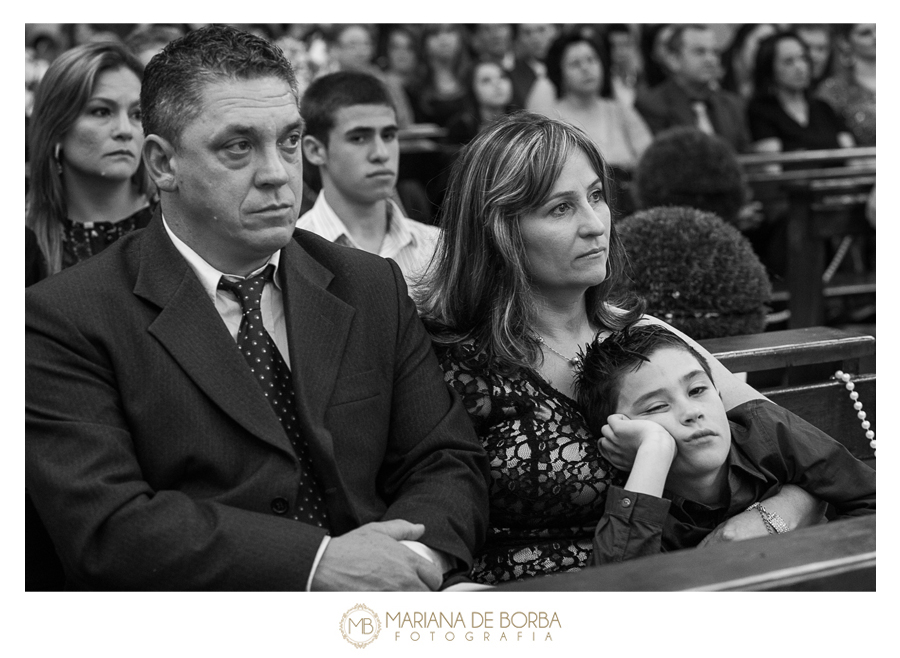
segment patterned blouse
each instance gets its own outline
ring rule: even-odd
[[[817,95],[830,104],[843,118],[854,137],[857,146],[876,146],[876,95],[874,91],[860,85],[851,74],[832,77],[824,80],[818,88]]]
[[[63,255],[62,265],[63,269],[76,264],[100,252],[121,237],[137,229],[144,228],[149,222],[153,213],[153,205],[140,209],[132,215],[118,222],[98,222],[78,223],[66,218],[63,222]]]
[[[610,484],[624,485],[626,475],[614,469],[599,453],[596,440],[590,432],[576,403],[553,387],[534,371],[521,370],[511,375],[502,375],[477,358],[473,344],[465,342],[455,347],[435,346],[447,381],[459,394],[488,453],[491,471],[490,498],[490,529],[481,554],[476,556],[472,576],[474,581],[488,584],[549,573],[576,570],[591,564],[592,540],[596,524],[603,515],[606,493]]]

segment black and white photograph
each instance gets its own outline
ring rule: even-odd
[[[25,23],[24,585],[17,583],[25,656],[84,650],[98,656],[342,652],[545,655],[599,644],[640,655],[673,651],[698,631],[728,654],[887,655],[876,610],[894,588],[876,569],[876,24],[839,21],[876,16],[871,5],[818,16],[814,6],[746,12],[792,22],[689,22],[705,12],[577,5],[563,8],[443,7],[457,23],[384,21],[444,17],[439,9],[392,8],[387,14],[353,3],[310,13],[336,22]],[[64,618],[65,633],[37,631],[40,615]],[[183,17],[229,17],[225,10],[191,8]],[[259,13],[303,19],[301,7]],[[495,22],[533,17],[557,19],[551,23]],[[631,22],[577,22],[607,15]]]

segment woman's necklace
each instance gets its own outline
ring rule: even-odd
[[[581,362],[580,354],[573,357],[567,357],[550,346],[540,334],[536,334],[539,343],[549,349],[553,353],[568,363],[569,366],[573,369],[577,368]]]

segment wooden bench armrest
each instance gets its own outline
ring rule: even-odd
[[[841,162],[858,159],[876,158],[876,146],[838,149],[768,153],[741,154],[736,157],[738,161],[744,168],[774,164],[818,163],[827,162]]]

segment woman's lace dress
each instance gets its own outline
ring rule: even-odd
[[[608,485],[613,482],[622,486],[626,478],[599,454],[596,439],[590,432],[576,403],[555,389],[535,372],[522,370],[512,375],[502,375],[473,358],[474,350],[470,342],[453,347],[435,346],[446,380],[460,395],[489,456],[491,472],[490,497],[490,527],[485,545],[476,557],[472,577],[477,582],[489,584],[547,573],[576,570],[591,563],[591,543],[595,527],[602,515]]]

